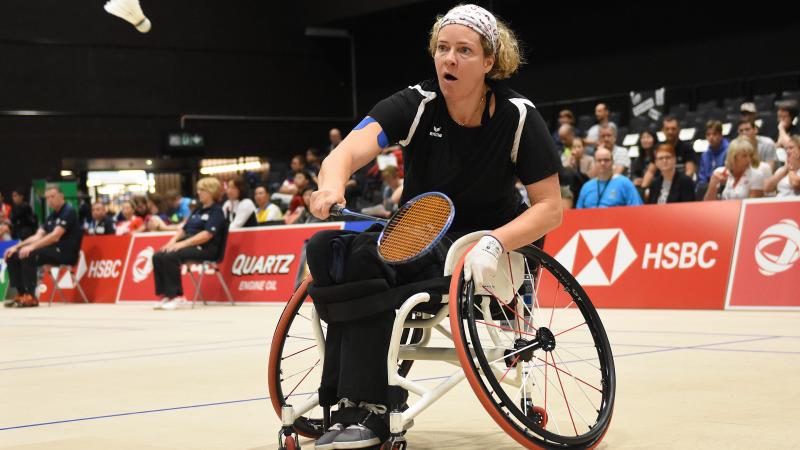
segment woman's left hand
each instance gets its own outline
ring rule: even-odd
[[[494,237],[490,235],[486,235],[480,239],[476,245],[467,253],[464,265],[464,276],[466,281],[474,279],[475,285],[482,286],[489,284],[495,275],[499,258],[503,251],[502,244]]]

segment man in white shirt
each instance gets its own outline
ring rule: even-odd
[[[616,145],[616,128],[609,125],[605,125],[600,128],[599,137],[600,146],[612,150],[613,162],[613,173],[616,174],[627,175],[630,169],[631,161],[626,148]]]
[[[598,145],[600,130],[603,126],[609,126],[613,127],[615,135],[616,133],[617,127],[615,123],[609,120],[610,111],[605,103],[598,103],[595,108],[595,116],[598,123],[591,127],[586,134],[585,143],[590,148],[587,148],[587,154],[591,156],[594,154],[594,147]]]

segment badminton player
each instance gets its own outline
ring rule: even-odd
[[[345,186],[351,175],[376,157],[390,142],[402,144],[405,175],[401,204],[422,193],[438,190],[453,199],[456,216],[450,230],[457,235],[479,230],[490,230],[465,257],[465,276],[479,284],[491,284],[501,253],[532,243],[561,224],[562,211],[557,171],[560,164],[550,133],[533,103],[507,86],[505,80],[514,75],[522,61],[516,37],[509,27],[484,8],[463,4],[438,17],[431,30],[429,49],[435,68],[435,78],[404,89],[379,102],[323,162],[319,176],[319,190],[312,195],[311,212],[320,219],[326,219],[333,204],[345,204]],[[387,384],[387,353],[395,313],[393,304],[384,312],[356,320],[328,324],[320,400],[323,406],[339,403],[339,409],[363,410],[363,415],[349,414],[349,419],[334,424],[317,442],[316,449],[365,448],[380,444],[387,438],[386,411],[401,402]],[[345,241],[340,235],[324,232],[312,238],[307,250],[314,283],[336,281],[337,264],[354,265],[347,258],[361,257],[352,247],[345,256],[333,261],[330,255],[338,255],[335,247]],[[514,186],[518,178],[525,186],[531,205],[527,208]],[[416,273],[442,273],[443,260],[430,262],[434,271],[415,269]],[[402,278],[401,268],[381,268],[391,277]],[[363,269],[366,274],[375,267],[371,260]],[[314,273],[314,267],[329,267]],[[352,277],[342,282],[357,282]]]

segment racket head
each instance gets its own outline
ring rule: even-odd
[[[455,209],[453,203],[445,194],[438,192],[429,192],[414,197],[399,208],[389,220],[378,238],[378,253],[382,260],[389,264],[400,264],[410,262],[424,255],[442,239],[451,225],[455,215]]]

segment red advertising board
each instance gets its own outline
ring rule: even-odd
[[[599,307],[630,308],[718,309],[724,308],[727,276],[729,272],[741,203],[737,201],[713,202],[604,208],[566,211],[562,226],[547,236],[545,249],[572,273],[585,289],[595,305]]]
[[[730,278],[726,307],[730,309],[800,309],[800,290],[797,285],[800,277],[800,199],[788,200],[768,199],[770,200],[749,200],[744,202],[739,228],[735,256]]]
[[[291,296],[303,261],[302,256],[305,241],[318,231],[328,229],[341,229],[341,223],[296,226],[275,226],[267,228],[252,228],[230,231],[224,259],[219,268],[225,282],[236,302],[262,302],[285,301]],[[120,287],[118,301],[150,301],[157,300],[152,270],[152,254],[167,242],[172,234],[166,233],[137,234],[133,240],[127,266]],[[204,299],[211,301],[228,301],[217,277],[208,272],[203,278],[201,289]],[[184,295],[190,300],[195,293],[188,273],[184,273],[183,280]],[[188,269],[198,273],[204,268],[198,265]]]
[[[80,285],[89,301],[95,303],[115,303],[119,282],[127,256],[131,236],[111,236],[87,236],[83,238],[80,257],[76,270],[76,276]],[[54,267],[51,272],[57,277],[59,286],[66,301],[77,302],[82,301],[69,276],[64,270],[59,275]],[[49,299],[52,292],[52,277],[45,276],[39,288],[40,292],[40,299]],[[60,296],[56,293],[55,300],[60,301]]]

